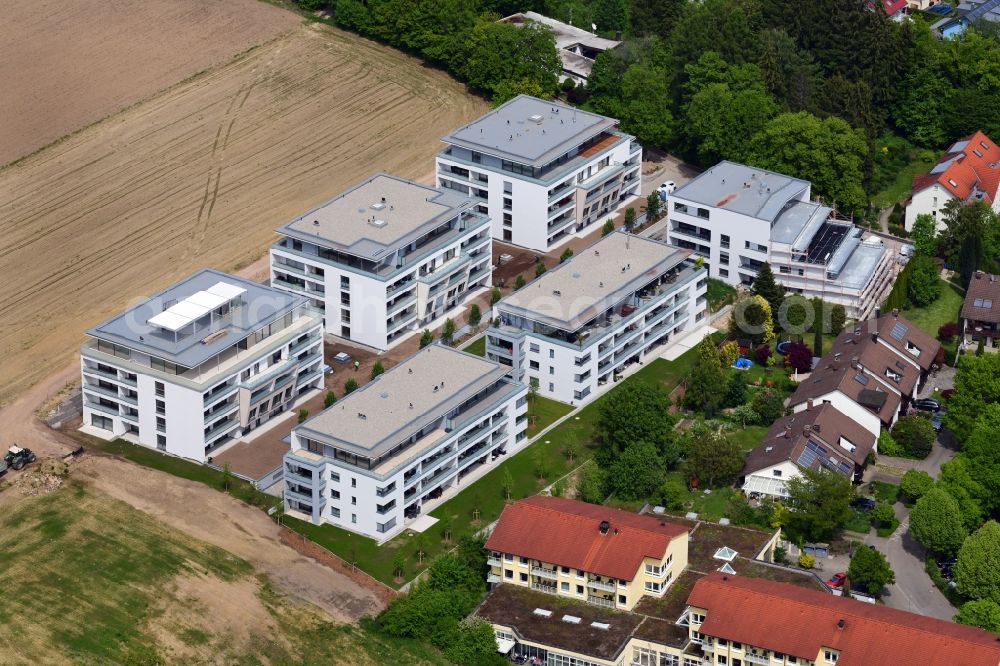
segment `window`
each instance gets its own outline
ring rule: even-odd
[[[564,566],[560,567],[561,573],[569,575],[570,571],[571,571],[569,567]]]
[[[782,274],[790,274],[791,270],[790,267],[786,266],[779,266],[779,272]]]
[[[720,246],[723,248],[730,248],[730,236],[725,234],[720,234]]]
[[[341,298],[340,296],[341,305],[350,306],[351,302],[350,295],[348,292],[341,292]]]
[[[330,507],[330,508],[329,512],[331,517],[336,518],[340,518],[341,512],[340,514],[340,509],[335,507]]]
[[[155,389],[155,395],[158,397],[163,397],[165,392],[165,388],[163,383],[158,381],[154,383]]]
[[[778,470],[776,469],[772,471],[774,477],[779,478],[783,477],[782,476],[782,470]]]
[[[357,482],[356,478],[352,477],[351,480],[351,486],[352,488],[356,488],[357,486]]]
[[[626,596],[624,595],[618,595],[618,603],[623,605],[627,603]]]
[[[658,582],[647,581],[644,586],[646,591],[650,592],[657,593],[661,592],[663,588],[662,584]]]
[[[507,197],[504,197],[503,202],[503,209],[508,211],[512,210],[512,199]]]
[[[728,643],[727,639],[719,638],[716,639],[717,646],[722,647],[727,647]]]
[[[513,555],[509,553],[505,553],[504,556],[504,560],[507,561],[513,561]]]
[[[727,253],[721,253],[720,256],[720,263],[725,264],[729,264],[730,262],[730,255]]]
[[[729,271],[726,269],[721,269],[720,267],[719,272],[720,277],[729,277]]]
[[[567,582],[561,582],[560,587],[561,591],[565,592],[569,592],[569,583]]]
[[[165,402],[162,400],[156,400],[156,413],[161,415],[165,415]]]
[[[581,570],[577,569],[576,572],[576,577],[580,578],[584,578],[584,572]]]
[[[111,419],[107,417],[96,414],[91,414],[91,425],[106,430],[113,430],[113,423]]]
[[[352,514],[351,522],[355,524],[357,523],[357,516],[356,514]]]
[[[554,375],[554,368],[553,366],[549,366],[549,373],[550,375]]]
[[[344,309],[341,312],[341,319],[342,323],[346,323],[347,324],[351,323],[351,311]]]
[[[552,359],[553,359],[555,355],[554,350],[555,349],[549,349],[549,358]]]
[[[536,353],[540,351],[540,346],[536,343],[530,343],[529,346],[529,351]]]
[[[717,663],[723,665],[727,664],[728,662],[727,657],[722,655],[718,655],[717,659]]]
[[[164,417],[156,417],[156,429],[161,432],[165,432],[166,426]]]
[[[530,362],[529,360],[529,368],[533,370],[538,370],[540,369],[540,365],[538,361],[531,360]]]
[[[824,650],[824,658],[827,663],[831,663],[833,664],[837,663],[839,657],[839,653],[831,650]]]
[[[506,578],[511,579],[513,578],[513,570],[508,569],[504,569],[504,574]]]
[[[504,193],[507,194],[511,194],[512,192],[512,182],[508,181],[503,181]]]
[[[357,500],[356,496],[352,496],[351,499],[351,504],[355,506],[357,505]]]
[[[341,276],[340,283],[341,289],[350,289],[350,278],[346,276]]]
[[[528,559],[525,557],[522,556],[519,558],[520,564],[525,565],[529,564],[528,563]]]
[[[554,392],[555,390],[554,383],[549,382],[548,387],[549,392]]]
[[[692,613],[690,616],[690,622],[694,624],[699,624],[703,623],[705,619],[705,615],[696,613]]]
[[[584,587],[581,585],[576,585],[576,593],[581,596],[584,592]]]
[[[633,652],[632,666],[657,666],[657,651],[636,647]]]
[[[742,649],[742,644],[739,642],[733,641],[732,644],[732,649],[734,650],[738,650]]]
[[[339,500],[341,496],[339,491],[335,490],[331,490],[330,495],[331,499],[335,500]]]
[[[528,580],[528,574],[524,572],[520,572],[520,581],[523,582],[527,582]]]
[[[166,437],[163,435],[157,435],[157,447],[161,450],[165,450],[166,446]]]

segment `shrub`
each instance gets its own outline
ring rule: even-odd
[[[779,391],[769,388],[758,391],[751,404],[752,408],[760,416],[762,424],[769,425],[785,414],[784,397]]]
[[[798,559],[798,563],[800,567],[807,569],[812,569],[815,564],[815,556],[807,553],[802,553]]]
[[[913,415],[901,417],[892,428],[892,436],[905,451],[907,455],[917,458],[925,458],[930,452],[936,436],[930,421],[922,416]]]
[[[419,347],[423,348],[429,345],[433,342],[434,338],[433,333],[429,329],[425,329],[422,333],[419,342]]]
[[[937,335],[942,342],[949,342],[958,334],[959,330],[958,323],[950,321],[943,324],[938,328]]]
[[[722,367],[730,367],[739,357],[739,344],[735,341],[730,341],[722,346],[719,351],[720,360]]]
[[[902,446],[897,443],[888,430],[883,430],[880,434],[877,446],[879,454],[888,456],[897,457],[903,456],[905,452]]]
[[[602,227],[602,236],[606,236],[614,232],[615,228],[613,220],[609,219],[604,224]]]
[[[568,260],[572,257],[574,253],[572,249],[566,248],[560,256],[559,261],[561,264]]]
[[[756,349],[755,354],[755,358],[758,364],[764,366],[767,364],[768,360],[772,353],[771,349],[769,345],[762,345]]]
[[[812,367],[812,361],[813,355],[811,349],[805,344],[799,342],[795,342],[788,345],[787,354],[788,364],[798,372],[802,373],[809,372]]]
[[[888,526],[892,524],[895,519],[895,514],[891,505],[885,502],[879,502],[874,508],[870,514],[870,519],[873,525],[880,526]]]
[[[298,409],[298,423],[302,423],[306,421],[309,415],[309,411],[304,408]]]
[[[358,382],[354,378],[350,378],[345,382],[344,391],[345,395],[349,394],[358,389],[359,387]]]
[[[660,488],[658,492],[658,498],[660,505],[664,507],[668,510],[675,511],[682,508],[685,489],[683,485],[677,481],[666,481]]]
[[[468,320],[468,324],[473,327],[478,326],[481,321],[482,316],[481,314],[481,310],[478,304],[472,304],[469,311]]]
[[[377,360],[374,364],[371,370],[371,379],[374,379],[385,372],[384,366],[381,362]]]
[[[524,287],[526,283],[524,276],[519,274],[515,279],[514,290],[518,290]]]
[[[495,305],[502,297],[502,293],[499,287],[493,287],[491,291],[491,305]]]
[[[536,264],[535,271],[535,278],[539,277],[547,271],[545,264],[540,261]]]
[[[336,401],[336,396],[333,390],[328,390],[324,398],[324,408],[327,408],[333,405]]]
[[[903,493],[909,500],[914,502],[918,500],[933,486],[934,480],[928,473],[922,470],[911,469],[906,472],[901,479],[900,488]]]

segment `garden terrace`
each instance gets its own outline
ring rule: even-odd
[[[661,642],[674,647],[683,647],[688,639],[687,627],[680,627],[675,624],[687,607],[687,598],[695,583],[701,578],[703,574],[686,569],[677,578],[660,599],[647,594],[635,607],[634,612],[648,617],[647,621],[637,628],[636,636],[643,639]]]
[[[495,624],[511,627],[521,639],[559,649],[582,653],[606,660],[614,660],[645,619],[642,615],[612,610],[570,599],[535,591],[515,585],[499,584],[487,597],[477,610],[477,615]],[[535,608],[551,611],[550,618],[535,614]],[[577,624],[562,620],[564,614],[581,619]],[[590,625],[595,622],[608,625],[608,629],[599,629]]]

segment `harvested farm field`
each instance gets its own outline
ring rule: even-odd
[[[302,20],[291,13],[255,0],[103,0],[99,2],[67,2],[60,0],[20,1],[4,3],[3,19],[0,23],[0,81],[4,88],[0,100],[0,165],[6,164],[208,68],[230,60],[235,55],[297,26]]]
[[[300,24],[292,30],[0,170],[0,370],[0,405],[72,360],[87,328],[136,300],[204,266],[230,270],[262,257],[278,225],[335,195],[359,179],[381,169],[411,178],[431,174],[439,136],[484,112],[488,106],[442,72],[424,66],[415,59],[361,38],[315,24]]]

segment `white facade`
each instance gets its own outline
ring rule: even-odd
[[[834,219],[830,208],[810,201],[810,182],[730,162],[722,162],[668,196],[669,241],[672,245],[690,250],[704,258],[711,276],[735,286],[751,284],[763,263],[770,263],[777,281],[790,291],[808,298],[819,297],[828,302],[843,305],[849,318],[859,320],[871,314],[890,288],[894,270],[893,255],[878,238],[864,239],[862,230],[847,222]]]
[[[648,354],[705,324],[707,273],[688,260],[688,254],[655,241],[616,231],[493,306],[500,323],[487,330],[486,357],[513,368],[515,380],[536,385],[540,395],[571,404],[581,404],[592,399],[598,386],[614,380],[628,365],[645,360]]]
[[[92,433],[110,440],[117,437],[202,463],[226,444],[290,409],[295,401],[323,386],[322,332],[319,314],[300,299],[214,271],[202,271],[117,317],[89,330],[90,339],[81,348],[81,369],[84,425]],[[216,282],[237,286],[245,293],[178,331],[164,331],[151,323],[154,316]],[[199,363],[185,366],[192,358]]]
[[[790,479],[801,477],[800,467],[789,460],[785,460],[772,466],[752,472],[746,476],[742,488],[746,494],[757,493],[781,499],[789,497],[786,485]]]
[[[876,437],[881,433],[882,423],[878,414],[863,406],[838,389],[813,399],[812,402],[817,405],[828,403]],[[791,407],[793,413],[799,413],[809,409],[809,403],[804,401]],[[897,419],[895,412],[892,417],[892,424]]]
[[[286,509],[307,514],[314,524],[325,522],[383,541],[390,538],[423,513],[438,505],[447,489],[461,487],[468,474],[496,464],[527,445],[527,387],[508,378],[506,367],[439,345],[431,345],[292,431],[291,450],[284,458],[284,496]]]
[[[955,197],[939,183],[935,182],[929,186],[913,193],[906,207],[904,225],[907,232],[911,231],[918,215],[929,214],[935,219],[937,232],[941,232],[946,229],[941,211],[948,202]]]
[[[271,247],[271,285],[308,298],[314,307],[323,312],[325,333],[382,350],[461,306],[473,292],[492,284],[491,244],[489,219],[473,210],[469,199],[380,173],[314,210],[278,229],[285,237]]]
[[[642,149],[633,137],[616,130],[617,121],[535,98],[520,96],[443,139],[449,146],[436,156],[437,185],[473,197],[478,211],[491,217],[493,239],[532,249],[547,252],[572,235],[592,229],[595,224],[601,224],[630,199],[640,194]]]

